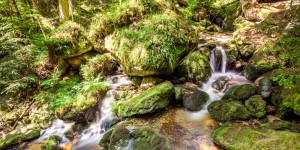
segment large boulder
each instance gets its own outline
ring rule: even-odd
[[[223,122],[235,120],[243,120],[250,119],[251,116],[249,111],[238,101],[224,100],[219,100],[213,102],[208,105],[208,111],[213,118],[219,121]]]
[[[92,50],[93,48],[91,42],[87,39],[85,31],[80,25],[74,22],[70,21],[66,21],[55,30],[50,37],[49,44],[49,48],[54,47],[55,49],[55,54],[60,57],[63,58],[69,58],[81,55],[82,54]]]
[[[300,95],[298,90],[296,89],[294,89],[277,87],[275,89],[274,87],[274,92],[272,93],[271,102],[276,106],[277,110],[277,112],[280,118],[286,118],[291,117],[292,114],[296,114],[296,115],[300,116]]]
[[[236,86],[230,89],[229,90],[224,96],[226,96],[228,94],[234,95],[237,99],[236,100],[243,102],[248,99],[248,98],[256,93],[256,89],[254,85],[250,84],[244,84],[242,85]]]
[[[283,120],[274,120],[276,121],[266,123],[261,125],[261,127],[270,129],[275,130],[286,130],[294,132],[298,132],[299,134],[300,130],[299,125],[295,124],[295,123]]]
[[[263,74],[276,68],[280,65],[279,64],[275,57],[271,53],[267,52],[262,51],[264,50],[259,50],[259,51],[254,53],[252,57],[249,59],[249,63],[246,66],[244,72],[245,77],[250,80],[253,81]]]
[[[196,83],[199,82],[203,82],[207,80],[211,73],[211,69],[209,64],[209,60],[208,57],[202,54],[198,51],[195,51],[186,56],[182,62],[177,66],[176,71],[177,75],[181,77],[185,77],[188,81],[191,81]]]
[[[129,28],[123,28],[106,37],[105,40],[105,48],[111,52],[116,58],[123,68],[126,74],[133,76],[141,76],[164,75],[171,75],[179,62],[187,53],[193,49],[193,45],[197,39],[188,21],[181,18],[174,12],[168,11],[163,14],[156,14],[133,25]]]
[[[255,96],[251,96],[248,100],[245,101],[245,106],[249,112],[250,112],[252,116],[259,118],[263,117],[266,113],[266,101],[264,101],[260,95],[253,95]]]
[[[209,96],[206,92],[202,91],[197,88],[193,88],[189,87],[190,88],[183,88],[182,95],[182,101],[184,108],[185,108],[191,111],[198,111],[202,109],[203,104],[205,104],[209,98]]]
[[[63,105],[56,108],[55,113],[56,116],[64,120],[68,120],[77,122],[81,122],[92,121],[96,116],[96,111],[98,111],[98,105],[104,97],[107,90],[107,87],[102,83],[93,82],[93,84],[89,83],[86,83],[90,85],[81,85],[87,87],[82,89],[83,90],[78,91],[78,93],[72,97],[65,97],[67,102]]]
[[[99,144],[101,146],[106,149],[110,150],[125,149],[129,148],[132,149],[141,150],[145,149],[160,150],[170,150],[170,148],[168,140],[157,132],[156,130],[148,126],[144,125],[138,125],[133,122],[129,121],[125,121],[118,124],[110,131],[105,134],[101,140]]]
[[[37,125],[31,124],[29,125],[28,125],[19,129],[17,129],[9,133],[0,139],[0,149],[5,149],[7,147],[12,146],[24,141],[29,141],[40,136],[40,130],[41,130],[39,126]]]
[[[300,134],[292,132],[286,131],[276,131],[264,128],[258,128],[256,129],[249,126],[237,124],[233,124],[231,125],[225,125],[218,128],[212,133],[212,138],[214,142],[220,146],[225,149],[245,149],[249,150],[264,149],[285,149],[296,150],[300,149],[299,141],[300,139]]]
[[[118,116],[125,117],[130,117],[134,115],[151,113],[164,108],[168,105],[171,100],[175,99],[175,91],[173,86],[171,82],[167,81],[166,81],[162,83],[145,91],[138,95],[133,97],[133,98],[123,101],[119,101],[114,104],[112,108],[113,112]]]

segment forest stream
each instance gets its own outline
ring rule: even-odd
[[[300,0],[164,0],[74,0],[0,0],[0,150],[175,150],[219,150],[224,149],[300,150]]]

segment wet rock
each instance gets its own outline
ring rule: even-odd
[[[242,102],[243,102],[248,99],[248,98],[256,93],[256,89],[254,85],[250,84],[246,84],[242,85],[236,86],[230,89],[229,90],[224,96],[228,95],[226,94],[231,94],[235,96],[237,99],[235,100],[238,100]]]
[[[257,88],[258,93],[265,99],[270,97],[271,96],[272,88],[272,83],[271,78],[262,76],[263,77],[260,77],[255,80],[255,84]]]
[[[29,141],[40,136],[40,130],[41,130],[39,126],[34,124],[31,124],[24,127],[22,127],[11,132],[6,135],[0,139],[0,149],[3,149],[7,147],[12,146],[24,141]]]
[[[175,71],[177,75],[181,77],[184,77],[188,80],[186,81],[191,81],[195,83],[199,82],[203,82],[207,80],[210,75],[211,71],[211,69],[209,63],[208,57],[204,55],[197,51],[190,53],[177,67]]]
[[[121,121],[121,118],[117,117],[113,117],[111,118],[107,118],[102,121],[101,125],[101,129],[104,129],[106,131],[116,124]]]
[[[147,77],[143,77],[143,79],[142,79],[140,87],[143,89],[147,89],[154,86],[159,84],[163,82],[164,80],[160,78],[156,77],[149,76]]]
[[[152,128],[148,126],[142,125],[138,125],[134,123],[129,121],[125,121],[115,126],[113,130],[109,132],[104,135],[104,139],[99,142],[100,146],[104,147],[110,150],[123,149],[127,148],[140,150],[144,149],[148,149],[150,148],[154,150],[169,150],[170,148],[169,144],[167,139],[161,135],[155,130]]]
[[[183,87],[183,92],[182,101],[184,108],[185,108],[191,111],[198,111],[202,109],[203,103],[204,105],[209,98],[209,95],[205,92],[198,89],[199,88],[194,88],[186,87],[184,89]]]
[[[266,101],[264,101],[260,95],[254,95],[249,98],[249,99],[245,101],[245,104],[244,104],[247,109],[251,114],[253,116],[259,118],[263,117],[266,113]]]
[[[213,102],[208,105],[208,111],[213,118],[219,121],[223,122],[235,120],[243,120],[250,119],[251,116],[250,113],[240,102],[236,101],[232,101],[228,100],[226,101],[222,100],[218,100]]]
[[[295,114],[299,116],[300,116],[300,96],[299,91],[296,90],[298,89],[293,89],[277,87],[275,88],[274,88],[271,99],[271,102],[276,106],[277,110],[277,112],[280,118],[288,118]]]
[[[217,90],[221,90],[225,88],[225,86],[230,79],[230,78],[226,76],[222,76],[220,77],[212,83],[212,87]]]
[[[164,108],[169,104],[169,102],[175,98],[175,91],[173,86],[171,82],[167,81],[166,81],[162,83],[145,91],[142,93],[130,99],[123,101],[119,101],[114,104],[112,108],[113,112],[118,116],[125,117],[129,117],[134,115],[151,113]]]
[[[300,145],[298,143],[300,139],[300,134],[287,131],[276,131],[264,128],[258,128],[256,129],[249,126],[237,124],[225,125],[218,128],[212,133],[212,140],[223,148],[226,149],[247,149],[251,150],[260,149],[288,149],[295,150],[300,149]]]
[[[41,147],[42,149],[43,150],[60,150],[62,149],[59,145],[62,139],[58,136],[50,136],[50,137],[45,139],[44,141],[43,139],[43,143]]]
[[[283,120],[275,120],[275,121],[263,124],[262,126],[261,124],[261,127],[270,129],[275,130],[285,130],[295,132],[300,132],[299,124],[298,127],[295,123]]]
[[[225,46],[227,58],[227,66],[229,70],[236,68],[235,66],[238,55],[238,49],[236,45],[236,44],[233,43],[233,41],[229,41],[231,42],[226,43],[226,48]]]

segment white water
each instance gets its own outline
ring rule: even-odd
[[[115,102],[114,98],[113,93],[118,87],[131,84],[131,82],[127,76],[123,75],[115,75],[106,78],[106,81],[110,81],[114,82],[112,83],[107,84],[110,90],[107,92],[105,97],[102,101],[101,105],[99,105],[99,113],[98,117],[95,122],[90,125],[90,127],[83,131],[75,145],[72,148],[72,150],[88,149],[92,147],[97,147],[99,146],[99,142],[102,137],[107,131],[104,125],[107,121],[111,121],[113,118],[113,113],[111,110],[111,106],[113,102]]]
[[[45,139],[53,135],[58,136],[62,138],[62,140],[60,144],[60,146],[64,146],[68,143],[70,142],[68,138],[65,137],[64,133],[69,130],[71,129],[71,128],[74,124],[73,122],[69,123],[67,123],[59,119],[54,119],[53,123],[52,123],[51,127],[44,130],[41,130],[41,136],[36,140],[32,143],[36,143],[40,142]]]
[[[209,115],[207,108],[210,103],[217,100],[220,100],[225,93],[223,92],[227,89],[233,86],[245,84],[250,83],[244,76],[238,75],[238,73],[233,71],[226,72],[227,62],[227,58],[226,53],[224,48],[220,46],[217,46],[216,48],[212,50],[210,58],[210,65],[212,70],[212,74],[208,81],[202,86],[201,90],[205,91],[209,96],[209,100],[204,104],[203,109],[197,112],[189,112],[188,117],[192,120],[200,120],[204,118],[205,116]],[[212,85],[218,78],[224,76],[226,76],[231,80],[224,86],[228,86],[222,90],[217,90],[212,87]],[[222,55],[221,61],[215,55],[215,51],[220,51]],[[221,62],[221,64],[218,64],[218,62]]]

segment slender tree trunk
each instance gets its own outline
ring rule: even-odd
[[[76,13],[76,9],[75,9],[73,0],[68,0],[69,8],[69,13],[71,16],[72,21],[74,21],[74,13]]]
[[[69,20],[70,16],[69,15],[69,5],[68,0],[59,0],[59,14],[62,21],[64,21]]]

